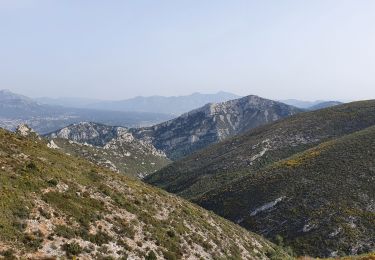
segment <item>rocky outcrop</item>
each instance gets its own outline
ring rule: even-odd
[[[29,126],[25,124],[23,124],[19,125],[16,129],[16,133],[21,135],[22,136],[26,137],[30,135],[31,134],[35,134],[35,131],[29,127]]]
[[[117,136],[118,130],[121,127],[114,127],[101,124],[94,123],[88,122],[82,122],[70,125],[48,135],[47,136],[51,138],[59,138],[71,140],[80,143],[87,143],[96,146],[103,146]]]
[[[21,124],[16,128],[15,132],[20,135],[24,137],[34,138],[41,139],[38,133],[36,132],[30,127],[26,124]]]
[[[84,157],[92,162],[110,169],[117,172],[121,172],[131,176],[142,178],[166,165],[170,162],[163,151],[157,149],[149,142],[135,138],[131,132],[126,128],[109,126],[90,122],[83,122],[71,125],[45,136],[50,139],[49,147],[55,149],[57,147],[69,154]]]

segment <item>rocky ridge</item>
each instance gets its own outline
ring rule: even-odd
[[[202,107],[187,113],[175,119],[150,127],[130,130],[136,138],[150,142],[158,149],[164,151],[169,158],[173,160],[179,159],[196,151],[235,135],[240,134],[250,129],[293,115],[302,111],[294,107],[278,102],[261,98],[257,96],[248,96],[246,97],[216,104],[208,104]]]

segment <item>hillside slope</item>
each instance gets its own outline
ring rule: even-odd
[[[283,243],[292,247],[299,255],[330,256],[353,254],[375,251],[375,126],[362,130],[337,139],[324,142],[312,148],[270,165],[258,172],[240,179],[228,185],[224,188],[206,194],[196,202],[215,212],[269,238],[278,240],[283,236]]]
[[[244,132],[248,130],[301,112],[301,110],[285,104],[255,96],[249,96],[217,104],[208,104],[201,108],[194,110],[168,122],[162,123],[155,126],[138,129],[130,129],[135,137],[150,142],[157,148],[165,152],[170,159],[175,160],[183,157],[201,149],[230,137]]]
[[[361,130],[375,124],[375,100],[345,104],[317,111],[301,113],[274,123],[251,130],[244,134],[227,140],[218,144],[211,146],[188,157],[174,163],[146,178],[147,182],[160,187],[189,199],[198,198],[211,189],[214,190],[243,176],[250,175],[268,165],[315,146],[322,142]]]
[[[96,166],[84,160],[65,155],[57,150],[47,148],[47,144],[34,138],[29,139],[0,129],[0,253],[6,257],[18,256],[37,259],[78,255],[83,259],[103,259],[127,257],[131,259],[156,259],[200,258],[209,259],[267,259],[276,254],[285,259],[285,254],[270,243],[258,236],[250,233],[231,223],[183,200],[137,181]]]
[[[85,158],[92,162],[118,172],[131,176],[142,178],[160,169],[171,162],[162,151],[156,149],[152,144],[136,139],[126,128],[109,126],[90,122],[82,122],[80,123],[71,125],[44,136],[51,140],[50,146],[65,152],[66,153]]]

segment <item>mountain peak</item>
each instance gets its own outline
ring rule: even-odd
[[[302,111],[294,107],[278,102],[262,98],[255,95],[250,95],[245,97],[218,103],[209,103],[199,108],[184,114],[177,118],[161,124],[152,127],[139,129],[131,129],[135,136],[140,139],[151,140],[156,148],[165,151],[168,157],[172,159],[178,159],[195,151],[234,135],[239,134],[249,129],[254,128],[297,113]]]

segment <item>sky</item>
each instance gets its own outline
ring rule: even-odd
[[[125,99],[140,95],[186,95],[194,92],[209,93],[227,91],[242,95],[254,94],[273,99],[293,98],[307,100],[325,99],[348,100],[370,99],[375,97],[375,0],[312,0],[308,1],[294,0],[169,0],[108,0],[0,0],[0,89],[6,89],[33,97],[81,97],[103,99]]]

